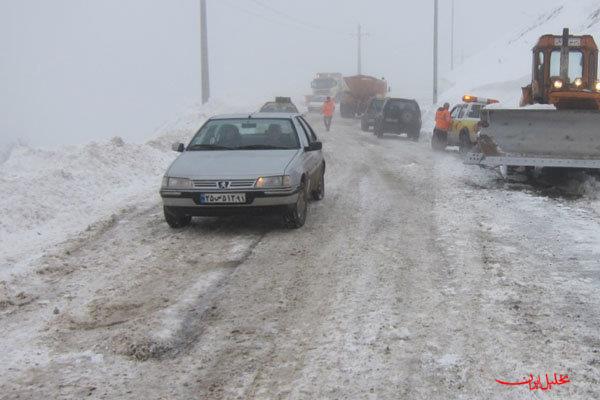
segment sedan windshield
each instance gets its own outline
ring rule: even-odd
[[[290,120],[284,119],[232,119],[214,120],[207,122],[194,137],[187,148],[188,151],[230,150],[257,150],[280,149],[296,149],[300,147],[297,134]]]

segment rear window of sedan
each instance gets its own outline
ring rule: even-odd
[[[187,148],[191,151],[198,150],[258,150],[281,149],[296,149],[301,148],[297,133],[290,119],[251,119],[245,118],[243,119],[232,119],[212,120],[206,123],[194,137]]]
[[[278,113],[276,112],[289,113],[298,113],[298,110],[293,103],[279,103],[273,102],[271,103],[266,103],[260,110],[260,112],[273,112]]]

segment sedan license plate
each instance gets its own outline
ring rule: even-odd
[[[212,194],[200,194],[200,204],[242,204],[246,203],[246,197],[245,193],[216,193]]]

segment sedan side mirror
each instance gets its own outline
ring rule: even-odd
[[[176,152],[180,152],[180,153],[184,152],[185,148],[184,144],[182,143],[174,143],[172,146],[172,150]]]
[[[317,141],[310,143],[309,146],[306,146],[305,149],[306,152],[318,151],[322,150],[322,142],[318,141]]]

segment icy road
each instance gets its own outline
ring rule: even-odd
[[[306,227],[293,231],[284,229],[277,218],[200,219],[183,231],[171,231],[164,221],[158,198],[149,203],[147,199],[77,236],[36,262],[31,272],[0,284],[0,399],[108,398],[113,399],[600,399],[600,214],[593,200],[553,198],[525,187],[514,190],[488,171],[462,165],[457,153],[433,154],[428,145],[390,136],[381,140],[338,118],[331,133],[321,133],[328,165],[325,201],[311,204]],[[497,384],[496,379],[512,382],[547,374],[568,375],[570,381],[542,392],[523,385],[513,387]]]

